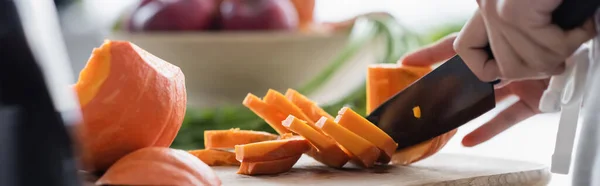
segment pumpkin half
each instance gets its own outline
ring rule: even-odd
[[[119,159],[127,154],[142,148],[151,146],[166,147],[171,145],[182,123],[186,109],[186,92],[184,75],[180,68],[165,61],[126,41],[113,41],[107,40],[98,48],[94,49],[88,62],[80,74],[78,81],[74,86],[80,101],[83,117],[83,123],[78,129],[78,135],[81,145],[81,153],[84,169],[91,171],[102,171],[106,169]]]
[[[125,156],[120,159],[106,171],[102,177],[96,181],[96,185],[194,185],[217,186],[222,185],[221,181],[213,170],[209,166],[193,155],[185,151],[181,150],[163,147],[147,147],[135,151]]]
[[[411,66],[392,64],[377,64],[368,66],[367,77],[367,114],[372,111],[388,99],[420,78],[431,71],[429,66],[422,67],[418,66]],[[456,129],[432,139],[396,152],[392,155],[391,160],[392,164],[396,164],[407,165],[429,157],[443,148],[449,140],[453,137],[456,132]],[[421,117],[421,111],[418,107],[413,110],[415,117]]]

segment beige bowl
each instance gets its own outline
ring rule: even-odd
[[[128,40],[162,59],[180,67],[185,74],[188,97],[188,105],[196,107],[212,107],[224,104],[240,104],[246,95],[250,92],[260,97],[264,95],[269,88],[284,92],[288,88],[297,88],[310,79],[321,72],[341,51],[347,42],[349,34],[346,32],[305,34],[301,33],[281,33],[275,32],[245,33],[200,33],[196,32],[170,33],[142,33],[134,34],[115,32],[108,38],[116,40]],[[384,40],[378,40],[365,46],[323,87],[309,97],[321,103],[333,101],[342,97],[364,82],[367,64],[374,63],[377,58],[377,52],[383,52],[383,46],[378,43]]]

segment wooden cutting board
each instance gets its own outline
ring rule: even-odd
[[[393,166],[377,167],[369,170],[356,168],[346,165],[347,168],[340,170],[329,168],[304,155],[290,172],[277,175],[254,176],[236,175],[237,167],[213,167],[221,179],[224,186],[235,185],[251,186],[288,185],[329,185],[342,186],[365,185],[373,186],[394,185],[437,185],[441,186],[452,185],[492,186],[501,185],[547,185],[551,176],[548,168],[544,165],[526,162],[453,154],[445,154],[441,153],[409,166]]]

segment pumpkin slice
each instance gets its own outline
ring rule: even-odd
[[[360,115],[348,107],[344,107],[338,112],[338,116],[335,118],[335,122],[339,125],[356,134],[370,142],[379,148],[382,152],[377,162],[380,163],[385,164],[389,163],[392,156],[398,146],[398,144],[386,133],[365,118]]]
[[[340,168],[345,165],[348,161],[348,156],[334,140],[328,136],[318,132],[309,126],[306,122],[301,120],[297,118],[290,114],[281,124],[286,127],[290,130],[296,133],[301,135],[309,141],[313,147],[307,154],[312,157],[316,160],[328,166],[336,168]]]
[[[443,148],[452,137],[456,134],[457,130],[453,130],[447,133],[446,133],[434,138],[418,144],[401,150],[394,153],[391,160],[392,164],[404,165],[408,165],[415,162],[422,160],[434,154]]]
[[[259,131],[245,130],[241,130],[237,128],[226,130],[204,130],[204,141],[206,149],[213,149],[217,148],[224,149],[233,149],[235,145],[239,145],[277,139],[279,135],[272,134],[267,132]]]
[[[211,149],[202,149],[198,150],[195,150],[187,151],[198,158],[205,163],[210,166],[235,166],[240,165],[240,162],[236,160],[235,153],[223,150]]]
[[[288,114],[285,114],[273,105],[268,104],[253,94],[249,93],[243,101],[243,105],[248,108],[261,118],[267,122],[274,130],[280,134],[290,133],[290,131],[281,125],[281,121],[282,121],[286,118]]]
[[[96,185],[195,185],[220,186],[222,182],[213,170],[199,159],[186,151],[162,147],[146,147],[128,154],[117,161],[96,181]]]
[[[293,89],[288,89],[285,94],[286,98],[299,108],[301,109],[301,110],[311,121],[316,122],[323,116],[327,117],[329,119],[334,119],[332,116],[320,107],[317,104],[295,90]]]
[[[375,145],[352,132],[345,128],[340,125],[336,124],[333,120],[322,117],[316,124],[324,133],[333,138],[336,142],[349,151],[354,159],[353,163],[354,163],[360,166],[368,168],[373,167],[375,162],[378,158],[382,152]]]
[[[141,148],[153,146],[169,147],[175,138],[181,126],[186,110],[186,98],[185,77],[180,68],[149,53],[131,42],[106,40],[100,47],[94,49],[86,65],[81,72],[77,83],[72,86],[77,93],[81,108],[83,123],[76,126],[77,137],[81,143],[81,157],[84,169],[90,172],[102,172],[122,157]]]
[[[267,93],[263,99],[265,103],[272,105],[276,107],[282,112],[287,115],[284,116],[286,117],[289,115],[293,115],[298,118],[307,122],[311,127],[316,129],[318,130],[314,125],[314,121],[310,120],[310,119],[300,108],[295,105],[282,94],[272,89],[269,89]],[[286,118],[283,118],[283,119],[279,121],[281,125],[281,122]]]
[[[373,64],[368,66],[366,87],[367,107],[366,105],[367,115],[388,99],[411,84],[415,81],[431,71],[431,67],[427,66],[410,66],[394,64]]]
[[[261,175],[278,174],[282,173],[287,172],[292,169],[292,168],[300,158],[302,154],[298,154],[300,155],[296,155],[284,158],[278,160],[258,162],[242,162],[238,170],[237,174],[252,175]]]
[[[241,162],[248,162],[271,161],[276,160],[305,153],[309,150],[310,146],[309,142],[302,137],[291,137],[291,138],[275,140],[253,143],[242,145],[236,145],[235,148],[236,159]]]

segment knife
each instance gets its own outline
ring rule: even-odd
[[[479,80],[458,55],[456,55],[393,96],[370,113],[366,118],[393,138],[398,144],[397,150],[412,146],[451,131],[495,108],[495,102],[494,85],[501,81],[485,82]],[[581,25],[594,14],[600,4],[600,0],[564,0],[553,13],[552,18],[553,22],[565,30],[569,30]],[[417,106],[421,112],[420,118],[414,117],[413,110]],[[484,48],[492,60],[493,56],[489,45]]]

